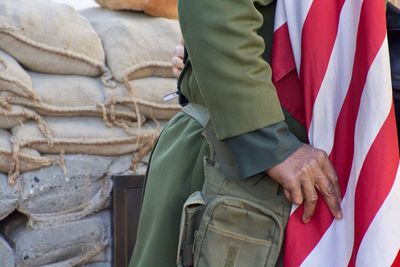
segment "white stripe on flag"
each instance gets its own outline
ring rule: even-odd
[[[299,73],[301,60],[301,48],[302,40],[301,42],[302,34],[302,29],[306,18],[312,4],[313,0],[301,0],[301,4],[300,6],[298,0],[281,0],[284,1],[284,5],[286,12],[286,17],[288,21],[288,25],[292,47],[298,73]]]
[[[283,1],[278,0],[277,2],[275,14],[275,18],[274,31],[278,30],[281,27],[286,23],[287,23],[285,10],[284,3]]]
[[[400,187],[400,167],[397,172],[396,179],[392,188],[385,201],[376,215],[364,237],[360,246],[356,261],[356,267],[363,267],[391,266],[395,259],[400,247]]]
[[[309,140],[312,145],[323,150],[329,155],[333,146],[335,134],[335,129],[338,117],[348,90],[352,76],[354,59],[355,55],[357,37],[357,33],[363,0],[345,1],[340,17],[338,31],[338,35],[335,42],[332,53],[326,73],[314,105],[312,119],[309,132]]]
[[[384,77],[382,73],[386,74],[390,73],[389,56],[387,46],[387,39],[385,39],[368,73],[365,87],[362,95],[360,107],[358,114],[355,133],[355,138],[354,157],[347,190],[342,202],[343,217],[342,221],[334,220],[317,245],[314,249],[307,257],[301,266],[321,266],[328,267],[347,266],[352,253],[354,240],[354,204],[356,187],[360,172],[368,152],[386,119],[390,111],[392,103],[391,86],[390,78]],[[334,250],[335,257],[331,257]],[[327,259],[332,259],[328,262],[327,263]],[[385,265],[375,265],[378,266],[387,266]]]

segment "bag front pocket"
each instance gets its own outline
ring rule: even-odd
[[[283,237],[283,228],[279,219],[272,211],[267,208],[246,200],[232,197],[216,197],[213,201],[208,204],[201,221],[195,240],[194,266],[199,267],[257,267],[274,266],[277,260]]]
[[[205,202],[200,191],[194,193],[188,198],[184,204],[182,214],[180,230],[178,249],[177,262],[177,266],[193,266],[193,250],[195,235],[199,226],[200,221],[205,207]]]

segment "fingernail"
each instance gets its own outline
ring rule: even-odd
[[[337,217],[335,218],[339,219],[342,219],[343,218],[343,214],[342,211],[340,211],[337,213]]]
[[[302,219],[304,224],[307,224],[310,220],[310,218],[306,218],[304,215]]]

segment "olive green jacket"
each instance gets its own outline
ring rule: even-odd
[[[275,88],[271,80],[271,68],[267,62],[271,50],[274,20],[275,4],[273,0],[262,0],[258,1],[240,0],[229,1],[215,0],[180,0],[178,6],[181,27],[189,57],[192,66],[187,67],[182,79],[181,88],[183,95],[191,102],[203,105],[208,109],[215,128],[218,139],[225,141],[232,150],[237,161],[239,169],[243,177],[248,177],[272,167],[284,160],[294,152],[301,144],[288,128]],[[301,129],[302,135],[306,135],[305,130]],[[302,128],[297,122],[296,127]]]

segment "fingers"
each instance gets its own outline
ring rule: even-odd
[[[303,196],[300,185],[301,184],[297,185],[296,185],[290,188],[290,190],[288,190],[290,193],[290,198],[293,203],[297,205],[301,205],[303,202]]]
[[[288,190],[284,189],[284,194],[287,200],[291,203],[292,203],[292,201],[290,193]]]
[[[327,176],[323,173],[321,169],[317,168],[319,169],[315,170],[314,174],[316,178],[316,186],[323,196],[328,207],[333,215],[336,219],[340,219],[343,217],[340,205],[340,200],[338,196],[339,193],[336,191],[336,187]]]
[[[174,49],[174,56],[182,58],[184,57],[184,49],[183,45],[177,45]]]
[[[304,207],[303,218],[302,218],[304,223],[308,223],[313,215],[318,201],[318,196],[317,192],[313,183],[309,179],[304,181],[302,185],[302,189],[304,197]]]
[[[339,181],[337,174],[332,164],[328,158],[329,157],[325,157],[325,159],[320,162],[321,168],[324,173],[329,179],[334,186],[336,195],[339,200],[340,203],[341,201],[341,192],[340,188]]]
[[[175,56],[172,60],[173,68],[173,72],[174,76],[178,78],[180,75],[184,66],[183,61],[183,59],[179,57]]]
[[[172,62],[172,63],[175,68],[181,69],[185,66],[184,65],[182,58],[178,57],[173,57]]]
[[[341,219],[343,216],[340,205],[341,199],[340,187],[337,175],[335,170],[326,153],[323,151],[304,144],[283,162],[267,170],[267,174],[276,181],[283,186],[285,195],[289,201],[298,205],[304,203],[303,222],[309,222],[315,211],[318,198],[317,191],[320,191],[330,211],[336,219]]]

